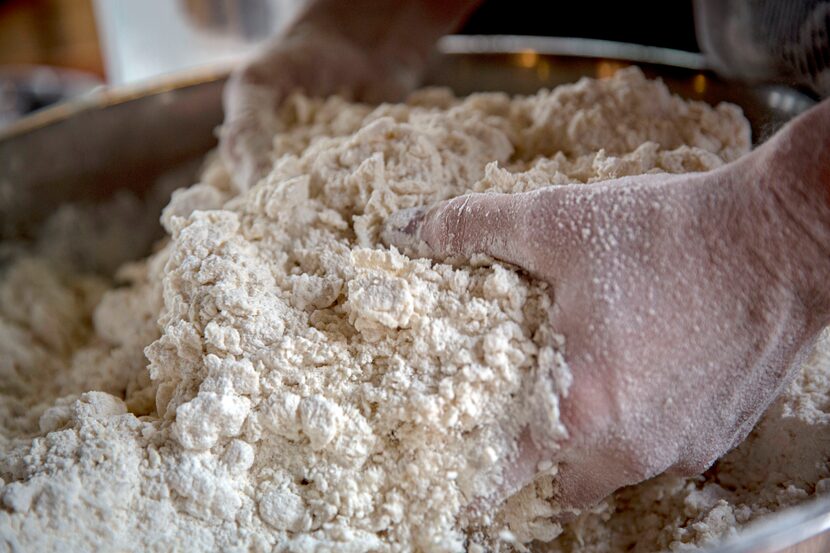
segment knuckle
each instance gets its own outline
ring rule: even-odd
[[[719,456],[715,454],[704,452],[699,452],[688,456],[675,463],[667,472],[673,475],[685,477],[691,477],[699,475],[703,473],[711,467],[717,460]]]

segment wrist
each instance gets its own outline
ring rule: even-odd
[[[756,235],[756,249],[778,251],[779,269],[784,271],[783,277],[795,288],[806,309],[817,317],[820,325],[830,323],[830,103],[825,102],[792,122],[774,137],[748,157],[746,170],[754,183],[759,205],[768,206],[759,211],[767,216],[757,222],[768,229]]]
[[[373,59],[376,64],[386,67],[402,66],[418,72],[422,70],[436,41],[444,35],[453,31],[482,0],[348,0],[316,0],[311,2],[289,29],[289,34],[304,28],[311,28],[328,35],[338,37],[349,42]]]

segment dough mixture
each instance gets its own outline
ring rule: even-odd
[[[38,252],[16,253],[0,279],[0,544],[8,551],[85,550],[152,551],[449,551],[535,548],[554,551],[687,551],[716,540],[756,517],[802,501],[830,487],[827,461],[830,451],[830,338],[825,334],[814,357],[745,443],[698,478],[660,478],[620,492],[563,528],[553,521],[555,466],[486,519],[468,521],[471,501],[501,484],[500,464],[515,455],[514,441],[528,417],[527,407],[512,399],[538,384],[537,366],[555,375],[539,408],[549,416],[551,439],[568,435],[558,418],[558,400],[568,392],[569,376],[561,338],[548,328],[549,290],[512,268],[482,257],[457,266],[410,258],[379,242],[384,219],[393,212],[474,191],[522,191],[549,185],[583,183],[655,171],[684,172],[710,170],[750,150],[749,126],[737,107],[683,101],[632,67],[607,80],[585,80],[525,98],[489,92],[458,100],[444,90],[419,90],[405,103],[372,107],[334,99],[291,98],[274,122],[274,168],[268,177],[250,190],[237,190],[219,159],[209,158],[199,184],[175,192],[161,219],[169,235],[146,260],[121,265],[114,283]],[[64,251],[65,232],[50,237],[42,251]]]

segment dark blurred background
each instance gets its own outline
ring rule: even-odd
[[[39,64],[77,69],[104,77],[104,70],[95,21],[92,0],[0,0],[0,65],[19,64]]]
[[[692,0],[634,0],[620,1],[598,0],[559,0],[541,1],[519,0],[487,0],[460,31],[465,34],[508,34],[591,38],[657,46],[699,52],[694,29]]]

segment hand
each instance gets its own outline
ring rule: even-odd
[[[517,266],[552,285],[554,305],[549,320],[556,332],[565,336],[566,356],[574,381],[561,403],[561,416],[570,436],[564,444],[545,443],[543,429],[531,427],[519,444],[520,456],[504,468],[507,484],[496,499],[503,499],[532,480],[541,461],[559,462],[557,497],[565,509],[587,507],[618,489],[667,471],[681,475],[697,475],[743,439],[791,376],[830,316],[830,174],[825,156],[830,146],[830,104],[826,103],[795,122],[760,149],[713,172],[680,175],[652,174],[587,185],[557,186],[520,194],[471,194],[429,207],[397,213],[387,222],[386,240],[404,248],[414,237],[426,245],[426,253],[438,259],[482,253]]]
[[[288,31],[270,44],[248,63],[232,74],[225,90],[224,98],[226,117],[221,133],[220,151],[238,187],[244,190],[254,184],[269,171],[273,163],[271,155],[273,137],[277,131],[277,110],[284,99],[293,92],[300,90],[311,96],[325,96],[338,93],[371,102],[400,99],[415,83],[418,77],[415,69],[394,74],[386,68],[381,60],[373,59],[350,39],[318,29],[312,25],[302,25]]]
[[[477,0],[323,0],[313,0],[298,20],[231,75],[224,94],[225,119],[220,138],[220,152],[238,187],[243,190],[253,185],[268,172],[273,162],[270,156],[273,136],[278,132],[277,109],[287,96],[296,91],[318,97],[340,94],[352,99],[371,103],[399,100],[418,83],[434,41],[453,28],[477,4]]]

